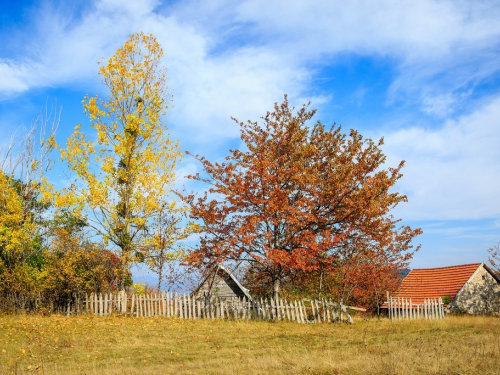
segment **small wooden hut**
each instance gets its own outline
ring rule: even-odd
[[[203,280],[197,288],[193,291],[192,295],[196,298],[207,296],[210,297],[216,297],[223,300],[234,299],[244,299],[248,301],[253,301],[247,289],[243,287],[233,274],[222,265],[218,265],[216,269],[208,274]]]

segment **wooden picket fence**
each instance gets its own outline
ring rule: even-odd
[[[162,292],[158,294],[149,294],[141,295],[122,292],[86,295],[82,301],[84,306],[68,303],[67,314],[76,314],[85,312],[103,316],[114,314],[120,314],[141,317],[177,317],[181,319],[223,319],[248,320],[291,321],[299,323],[337,323],[344,322],[353,323],[353,320],[347,309],[366,311],[364,309],[352,307],[334,303],[325,299],[319,300],[304,299],[291,301],[283,299],[263,299],[251,301],[244,299],[222,299],[216,298],[194,297],[188,294],[181,294]]]
[[[388,315],[391,320],[407,320],[420,319],[433,320],[442,319],[445,317],[444,310],[444,305],[441,298],[431,298],[425,299],[423,303],[418,304],[412,302],[412,299],[393,297],[387,296],[386,305],[388,309]]]

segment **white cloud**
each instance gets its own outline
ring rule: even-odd
[[[31,86],[36,85],[37,78],[31,75],[31,71],[40,69],[41,64],[31,61],[27,61],[20,63],[5,60],[0,62],[0,75],[2,78],[0,85],[0,96],[8,96],[14,93],[20,92],[28,90]]]
[[[389,0],[377,1],[300,1],[258,0],[235,3],[231,1],[189,1],[162,8],[159,1],[151,0],[133,1],[99,0],[79,20],[50,8],[42,8],[38,16],[38,31],[32,42],[33,56],[8,64],[15,74],[0,84],[0,92],[22,91],[30,88],[88,80],[94,76],[96,60],[113,53],[129,33],[141,30],[154,32],[165,45],[168,58],[183,65],[184,70],[178,73],[192,73],[185,80],[192,84],[196,79],[197,87],[182,85],[177,87],[189,87],[198,103],[220,97],[223,90],[234,87],[231,94],[224,97],[237,103],[245,102],[249,95],[260,94],[262,102],[277,95],[268,93],[294,89],[290,83],[299,76],[298,90],[303,89],[309,76],[303,72],[309,63],[331,65],[339,54],[353,54],[375,56],[393,59],[399,72],[398,78],[392,83],[391,100],[397,99],[401,92],[421,94],[422,84],[427,84],[427,94],[434,97],[449,97],[449,111],[454,102],[453,92],[474,81],[483,79],[499,69],[498,42],[500,38],[500,9],[493,0],[479,3],[431,0],[394,2]],[[25,61],[37,61],[36,67]]]
[[[435,96],[429,96],[425,95],[422,100],[422,110],[427,113],[435,115],[441,118],[445,118],[449,116],[453,111],[453,107],[457,100],[455,96],[449,93]]]
[[[429,220],[442,220],[492,218],[500,216],[500,197],[498,193],[500,185],[500,97],[496,97],[470,115],[463,116],[455,120],[446,121],[440,129],[430,129],[415,127],[399,130],[386,136],[384,150],[388,158],[388,165],[394,166],[401,160],[406,160],[406,165],[403,171],[404,177],[398,182],[397,189],[408,195],[409,202],[398,207],[398,215],[406,219]]]
[[[238,136],[238,128],[229,118],[235,116],[242,120],[256,119],[268,110],[274,101],[280,100],[285,91],[295,97],[300,95],[309,78],[309,73],[304,69],[291,63],[273,49],[248,46],[225,50],[218,55],[210,55],[210,47],[218,42],[203,29],[197,29],[172,14],[163,15],[154,11],[158,1],[123,2],[114,0],[101,0],[87,10],[80,20],[49,7],[41,8],[38,23],[39,35],[32,40],[31,55],[22,60],[8,62],[0,60],[0,71],[8,78],[0,82],[0,93],[7,95],[24,92],[32,88],[62,85],[78,84],[103,90],[96,83],[97,62],[104,56],[109,58],[130,34],[140,30],[154,33],[164,49],[171,90],[174,96],[174,108],[170,113],[172,122],[193,135],[191,140],[201,142],[208,137],[215,139],[225,139]]]
[[[456,112],[456,108],[468,100],[470,87],[499,71],[500,9],[494,1],[474,2],[440,1],[297,1],[259,0],[238,2],[226,1],[190,1],[161,6],[156,0],[121,1],[117,0],[101,0],[86,8],[80,19],[50,7],[40,9],[37,15],[37,29],[28,48],[31,52],[14,60],[0,59],[0,96],[8,96],[35,88],[78,84],[94,90],[103,87],[96,84],[97,61],[114,53],[130,33],[138,31],[152,32],[163,46],[174,100],[169,119],[174,135],[202,145],[200,153],[238,136],[238,128],[229,118],[257,120],[288,92],[292,102],[312,100],[314,106],[332,98],[318,93],[316,98],[307,98],[317,67],[334,64],[337,57],[347,54],[381,57],[392,62],[396,75],[389,92],[389,101],[410,95],[415,102],[410,104],[434,116],[445,118]],[[446,122],[438,130],[415,127],[399,130],[385,137],[391,166],[403,159],[408,160],[400,186],[409,196],[411,203],[402,205],[405,218],[431,219],[447,219],[473,217],[489,217],[500,214],[499,188],[500,99],[494,99],[488,105],[465,117]],[[352,97],[361,101],[365,92],[363,87]]]

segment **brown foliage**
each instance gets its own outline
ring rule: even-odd
[[[74,293],[103,293],[111,291],[124,284],[124,279],[130,278],[130,274],[122,275],[119,258],[112,252],[98,245],[85,240],[77,233],[69,233],[64,229],[58,228],[51,244],[51,248],[46,254],[46,263],[42,277],[43,281],[40,291],[51,293],[56,300],[66,298]]]
[[[267,276],[273,286],[273,294],[278,295],[281,282],[289,274],[299,271],[307,272],[324,269],[328,273],[340,271],[348,263],[363,259],[364,264],[385,262],[400,263],[411,258],[411,240],[422,231],[405,227],[396,228],[398,221],[389,213],[398,203],[406,201],[406,196],[389,190],[401,176],[402,161],[397,168],[381,169],[386,159],[380,148],[383,143],[382,139],[377,143],[362,137],[356,130],[351,130],[348,137],[335,125],[328,131],[319,121],[310,129],[306,124],[316,112],[304,106],[295,113],[286,98],[281,105],[275,104],[274,112],[268,112],[260,126],[257,122],[240,123],[242,139],[246,146],[246,151],[232,150],[224,163],[211,163],[203,157],[195,156],[202,164],[207,177],[189,176],[193,179],[211,184],[209,192],[202,197],[191,195],[183,197],[191,204],[191,216],[202,221],[205,232],[198,247],[190,256],[190,263],[205,267],[227,260],[239,261],[244,260],[257,265],[256,269]]]

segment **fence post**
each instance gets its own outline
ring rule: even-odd
[[[134,316],[135,294],[134,292],[132,295],[131,302],[131,306],[130,313],[133,317]]]
[[[329,305],[329,301],[325,300],[324,299],[325,310],[326,308],[327,319],[328,323],[331,323],[332,321],[330,311]]]
[[[403,318],[403,299],[400,297],[398,297],[398,320],[402,320]]]
[[[153,310],[153,316],[158,316],[159,314],[159,300],[158,296],[160,296],[156,293],[152,296],[153,300],[152,302]]]
[[[311,305],[312,319],[312,323],[316,323],[316,313],[314,304],[314,300],[311,299],[310,303]]]
[[[310,322],[308,320],[308,316],[306,307],[304,303],[304,300],[300,300],[302,301],[298,301],[300,302],[301,310],[303,311],[304,321],[306,323]]]
[[[291,314],[289,302],[290,301],[286,300],[283,302],[285,303],[285,307],[287,319],[289,321],[291,321]]]
[[[321,323],[320,311],[318,305],[317,300],[312,300],[311,303],[312,306],[314,304],[315,315],[313,320],[315,324],[316,323]],[[314,313],[313,314],[314,316]]]
[[[166,316],[169,317],[172,315],[171,307],[170,302],[170,294],[168,291],[165,293],[166,303]]]
[[[295,316],[295,312],[293,303],[292,301],[288,301],[288,303],[290,311],[291,321],[297,321]]]
[[[300,320],[297,308],[296,301],[296,300],[290,302],[291,304],[292,319],[298,323],[300,323]]]
[[[103,302],[102,293],[99,293],[98,300],[98,312],[100,316],[104,315],[102,314],[103,310]]]
[[[353,319],[352,318],[348,312],[345,306],[341,303],[340,305],[343,313],[346,315],[348,322],[352,324],[353,323]]]

